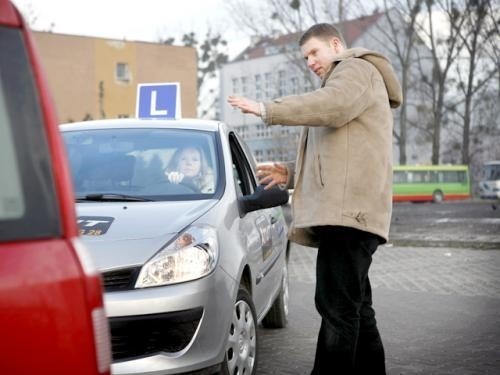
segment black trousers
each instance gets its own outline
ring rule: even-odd
[[[372,302],[371,288],[368,273],[373,255],[381,241],[380,237],[370,233],[351,228],[338,226],[322,226],[314,228],[320,240],[317,258],[315,303],[322,320],[318,337],[315,361],[312,375],[324,374],[333,375],[385,375],[385,358],[383,346],[377,327]]]

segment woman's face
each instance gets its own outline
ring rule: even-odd
[[[182,151],[180,155],[179,162],[179,172],[183,173],[186,177],[193,177],[197,176],[200,172],[201,168],[201,159],[200,154],[197,149],[191,148],[187,148]]]

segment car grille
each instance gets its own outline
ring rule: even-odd
[[[134,268],[129,268],[117,270],[103,272],[102,277],[104,290],[107,292],[129,290],[133,289],[141,267],[132,267]]]
[[[176,352],[185,348],[191,340],[197,328],[203,312],[203,308],[199,307],[194,309],[160,314],[153,314],[136,316],[116,317],[109,318],[113,357],[113,362],[128,360],[154,354],[161,352]]]

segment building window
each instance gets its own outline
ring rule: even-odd
[[[275,160],[275,153],[273,149],[268,149],[267,152],[267,160]]]
[[[255,97],[257,101],[263,100],[262,99],[262,83],[261,76],[260,74],[256,74],[254,78],[255,86]]]
[[[272,88],[271,88],[273,83],[272,80],[272,74],[270,73],[265,73],[264,78],[264,99],[271,99],[272,97]]]
[[[278,95],[279,97],[287,95],[286,94],[286,72],[283,70],[279,70],[278,73]]]
[[[129,68],[127,63],[122,63],[120,62],[116,64],[116,72],[115,70],[117,80],[123,82],[129,82],[130,80],[130,73]]]
[[[263,160],[263,150],[255,150],[255,151],[254,155],[257,162],[262,162]]]
[[[233,78],[232,81],[232,92],[235,94],[239,94],[240,92],[239,79],[237,78]]]
[[[245,126],[236,126],[235,128],[238,133],[241,137],[242,139],[246,140],[248,137],[248,126],[244,125]]]
[[[256,136],[257,138],[261,138],[264,137],[264,125],[259,124],[257,125],[256,126],[256,131],[257,129]]]
[[[116,117],[121,118],[127,118],[131,117],[127,114],[118,114],[118,116]]]
[[[248,91],[247,82],[247,77],[241,77],[241,92],[242,96],[247,96]]]
[[[304,82],[303,86],[304,92],[309,92],[313,90],[313,86],[311,77],[309,76],[304,76]]]
[[[291,87],[291,94],[294,95],[298,94],[299,92],[299,82],[298,77],[292,77],[290,81]]]

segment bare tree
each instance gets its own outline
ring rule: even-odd
[[[241,30],[251,35],[264,36],[272,36],[278,33],[283,34],[289,34],[302,31],[313,24],[321,22],[329,22],[334,23],[344,20],[348,15],[351,10],[343,0],[255,0],[250,8],[246,0],[228,0],[226,3],[228,10],[233,17],[234,24]]]
[[[227,43],[220,33],[214,33],[209,29],[206,33],[204,39],[200,39],[194,32],[190,32],[183,35],[180,41],[182,45],[196,48],[198,53],[198,65],[197,86],[199,95],[198,100],[199,117],[217,117],[217,113],[210,113],[209,108],[218,108],[218,96],[214,88],[207,88],[204,90],[205,87],[211,79],[217,78],[218,72],[222,65],[228,62],[228,56],[226,51]],[[169,37],[167,38],[160,38],[161,43],[172,45],[175,44],[175,37]]]
[[[395,59],[396,64],[399,70],[403,96],[404,100],[399,110],[398,123],[398,129],[395,129],[393,134],[399,149],[399,164],[403,165],[407,163],[407,157],[408,127],[411,123],[408,117],[409,107],[412,105],[421,105],[410,102],[409,97],[410,90],[414,91],[416,89],[414,81],[419,81],[418,77],[415,77],[415,60],[418,55],[415,51],[415,48],[422,44],[421,40],[418,35],[415,26],[417,18],[421,11],[424,0],[384,0],[383,4],[386,23],[376,25],[375,29],[376,33],[371,33],[374,38],[387,49],[390,55],[391,59]]]
[[[470,138],[469,166],[471,173],[471,178],[474,192],[477,193],[479,189],[477,183],[480,179],[483,165],[485,161],[492,160],[500,160],[500,149],[497,142],[500,138],[500,128],[497,121],[500,117],[500,109],[498,105],[498,99],[499,92],[494,90],[484,90],[479,97],[474,100],[474,127],[471,127]]]
[[[478,0],[474,1],[466,1],[464,9],[451,9],[452,12],[462,12],[464,21],[456,31],[464,47],[464,63],[456,64],[458,80],[458,89],[460,94],[465,100],[456,107],[462,109],[457,112],[462,120],[462,141],[461,148],[462,152],[461,159],[462,164],[470,164],[470,139],[473,111],[473,100],[479,94],[483,94],[482,89],[487,85],[491,86],[491,79],[496,76],[498,80],[498,56],[495,64],[487,63],[488,50],[492,50],[492,55],[498,55],[498,34],[497,24],[490,0]]]
[[[429,98],[432,104],[432,120],[429,129],[432,135],[432,151],[431,158],[432,164],[439,164],[440,160],[441,134],[442,128],[447,112],[447,108],[451,105],[446,101],[446,97],[449,82],[451,69],[454,65],[463,46],[458,30],[459,31],[466,19],[459,13],[452,10],[455,8],[453,1],[443,0],[425,0],[425,16],[422,21],[417,23],[418,30],[425,35],[428,40],[431,55],[432,71],[432,75],[428,76],[425,71],[427,69],[421,69],[422,77],[422,82],[429,88]],[[445,30],[446,34],[442,36],[443,28],[443,24],[435,19],[441,14],[449,15],[445,21],[446,26]],[[424,63],[421,59],[419,62],[420,67],[424,67]]]

